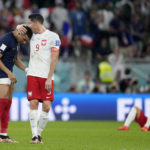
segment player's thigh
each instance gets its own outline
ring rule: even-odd
[[[45,112],[49,112],[51,105],[51,101],[43,101],[42,108],[43,111]]]
[[[34,99],[39,100],[41,99],[41,93],[40,88],[41,90],[39,79],[38,77],[30,76],[28,76],[27,79],[27,97],[29,101],[32,100],[36,100]]]
[[[10,85],[4,84],[0,84],[0,98],[9,98],[10,90]]]
[[[9,95],[9,100],[12,100],[14,89],[14,84],[11,84],[9,88],[9,92],[10,90]]]
[[[45,89],[45,85],[46,79],[42,78],[44,79],[41,79],[40,86],[41,84],[41,93],[42,101],[54,101],[54,81],[53,80],[51,81],[52,87],[50,92]]]
[[[136,118],[139,118],[141,114],[141,109],[137,108],[139,107],[134,106],[134,107],[136,110]]]

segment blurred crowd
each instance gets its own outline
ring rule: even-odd
[[[121,92],[128,93],[136,93],[149,92],[149,88],[141,90],[138,84],[138,79],[135,77],[131,77],[131,73],[132,69],[126,67],[124,61],[127,59],[149,59],[150,55],[150,0],[0,0],[0,36],[14,29],[17,24],[27,23],[28,15],[32,13],[41,13],[45,19],[44,25],[51,30],[58,33],[61,39],[61,44],[60,59],[66,62],[72,62],[81,61],[85,65],[89,64],[93,66],[91,70],[85,66],[80,77],[81,80],[73,81],[75,84],[71,83],[70,87],[66,90],[69,92],[78,92],[89,93],[93,92],[106,93],[106,92],[115,93]],[[21,45],[20,57],[24,60],[28,60],[29,56],[29,50],[28,45]]]

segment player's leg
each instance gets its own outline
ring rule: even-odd
[[[5,113],[8,101],[9,93],[9,85],[5,84],[0,84],[0,118],[1,126],[0,135],[0,139],[3,139],[3,136],[7,136],[7,130],[3,125],[3,118],[5,118]],[[2,142],[5,140],[0,140]]]
[[[38,116],[38,107],[39,101],[37,99],[31,100],[30,101],[30,109],[29,116],[32,133],[32,137],[34,139],[30,142],[32,143],[37,143],[37,130]]]
[[[52,81],[52,88],[50,92],[48,92],[45,88],[45,83],[46,79],[40,79],[40,84],[42,89],[41,91],[43,104],[42,105],[42,111],[40,115],[38,130],[38,137],[39,143],[43,143],[41,139],[41,134],[45,127],[48,121],[48,117],[51,105],[51,103],[54,99],[54,93],[53,95],[54,87],[54,81]]]
[[[11,84],[9,87],[9,92],[7,105],[5,109],[5,112],[2,119],[2,123],[1,124],[3,125],[1,125],[7,134],[7,132],[9,121],[9,114],[12,102],[12,98],[14,89],[14,84]],[[13,143],[17,143],[17,141],[13,139],[12,139],[7,135],[5,138],[5,142]]]
[[[141,126],[141,130],[144,131],[148,131],[150,126],[150,118],[146,117],[143,112],[139,109],[138,112],[138,117],[136,117],[135,121]]]
[[[43,101],[41,114],[40,115],[39,123],[38,130],[38,137],[39,143],[43,143],[41,138],[41,134],[45,127],[48,121],[48,117],[51,105],[51,101]]]
[[[14,84],[10,84],[12,85],[9,85],[9,91],[7,96],[8,98],[7,104],[5,108],[4,115],[3,113],[1,125],[2,129],[1,131],[6,134],[3,135],[4,141],[4,142],[15,143],[16,143],[18,142],[10,138],[7,134],[8,125],[9,121],[9,113],[12,101],[12,99],[14,88]]]
[[[141,129],[141,131],[149,131],[150,129],[150,118],[147,118],[147,120],[145,124]]]
[[[140,112],[141,110],[137,107],[135,106],[134,108],[133,106],[127,117],[123,126],[119,127],[118,130],[122,130],[125,131],[129,130],[129,127],[132,122],[137,118],[140,116]]]
[[[27,97],[30,103],[30,107],[29,116],[31,128],[32,134],[32,139],[30,143],[32,144],[36,144],[38,142],[37,133],[38,116],[38,106],[39,102],[38,99],[41,99],[40,94],[41,93],[40,90],[39,82],[37,77],[29,76],[27,78]]]

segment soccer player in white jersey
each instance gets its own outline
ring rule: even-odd
[[[58,59],[59,53],[60,41],[59,36],[55,33],[51,31],[46,29],[43,25],[44,20],[41,14],[31,14],[29,17],[29,26],[32,30],[34,34],[33,35],[31,40],[30,41],[30,55],[29,66],[27,76],[27,97],[30,103],[30,110],[29,115],[32,132],[32,138],[31,143],[35,144],[38,143],[43,143],[41,138],[41,134],[46,125],[48,121],[48,117],[50,109],[51,103],[54,99],[53,88],[54,90],[54,75],[53,77],[54,72]],[[42,112],[41,112],[39,120],[38,119],[38,108],[39,102],[42,102]],[[18,28],[18,30],[21,30],[23,26]]]

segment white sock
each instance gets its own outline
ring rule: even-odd
[[[30,110],[29,115],[31,128],[32,132],[32,136],[35,137],[33,136],[37,136],[37,129],[38,115],[38,110]]]
[[[150,126],[150,118],[148,118],[146,124],[143,126],[146,126],[148,129]]]
[[[40,116],[38,130],[38,135],[42,135],[41,134],[46,125],[48,121],[48,117],[49,113],[42,111]]]
[[[133,107],[128,115],[124,124],[125,126],[129,127],[131,123],[131,122],[135,120],[136,114],[137,111],[135,107]]]

